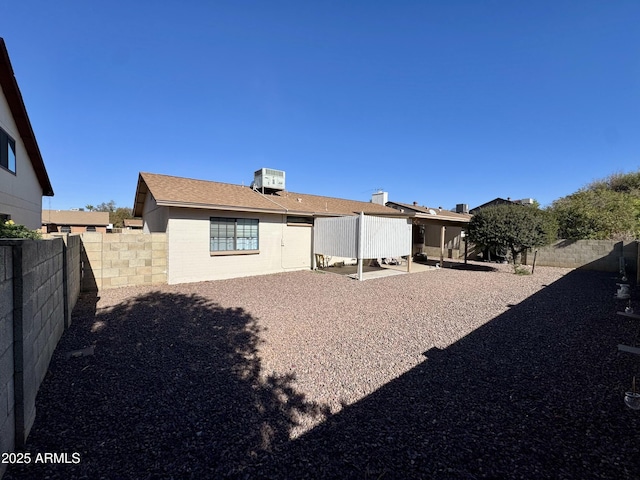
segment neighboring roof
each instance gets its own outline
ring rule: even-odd
[[[77,226],[106,226],[110,224],[109,217],[109,212],[101,212],[62,210],[42,210],[42,224],[45,225],[51,224]]]
[[[132,219],[124,219],[124,226],[127,227],[132,227],[143,228],[143,220],[140,218],[136,218]]]
[[[168,206],[222,210],[281,213],[318,216],[351,215],[361,212],[374,215],[393,216],[406,216],[391,208],[373,203],[283,191],[264,195],[249,187],[231,184],[140,172],[133,211],[134,216],[141,216],[146,195],[150,192],[159,206]]]
[[[30,122],[23,99],[16,80],[14,74],[4,40],[0,36],[0,85],[10,109],[17,128],[42,189],[44,196],[53,196],[54,193]]]
[[[405,212],[414,213],[416,218],[431,219],[449,223],[453,222],[458,223],[468,223],[473,215],[468,214],[451,212],[452,211],[445,210],[438,208],[432,208],[428,207],[389,201],[387,205],[396,206],[393,207]]]
[[[504,199],[499,197],[492,200],[481,205],[470,210],[470,212],[475,213],[476,211],[489,206],[499,205],[506,204],[513,204],[517,203],[508,199]]]

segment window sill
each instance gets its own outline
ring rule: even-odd
[[[2,165],[0,165],[0,169],[5,171],[15,176],[17,176],[16,171],[12,170],[9,168]]]
[[[246,255],[251,255],[258,254],[261,252],[258,250],[235,250],[231,251],[216,251],[210,252],[210,256],[225,256]]]

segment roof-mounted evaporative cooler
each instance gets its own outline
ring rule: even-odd
[[[258,169],[254,174],[254,183],[253,181],[254,188],[260,189],[279,190],[285,190],[285,171],[277,170],[266,168]]]

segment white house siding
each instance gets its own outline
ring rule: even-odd
[[[9,214],[14,221],[31,229],[37,229],[41,227],[42,196],[43,192],[16,126],[12,115],[3,92],[0,96],[0,127],[15,140],[16,148],[16,173],[13,174],[0,166],[0,214]]]
[[[309,269],[311,264],[311,227],[287,226],[285,216],[278,214],[271,214],[171,208],[168,217],[168,283],[172,284],[224,279],[282,272],[289,270]],[[249,218],[259,220],[259,254],[210,255],[210,217]]]

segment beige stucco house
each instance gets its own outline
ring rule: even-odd
[[[144,233],[167,232],[168,264],[167,279],[170,284],[240,277],[313,268],[313,226],[315,218],[365,214],[394,217],[402,216],[398,211],[379,204],[328,197],[295,193],[284,190],[265,192],[246,186],[140,172],[132,215],[142,217]]]
[[[420,253],[436,258],[440,257],[441,262],[444,258],[464,258],[464,232],[471,219],[472,215],[464,211],[454,212],[439,208],[433,208],[418,205],[417,202],[410,204],[388,201],[386,205],[399,211],[410,215],[413,222],[413,254]]]
[[[4,40],[0,37],[0,84],[2,95],[0,95],[0,221],[10,220],[34,230],[41,228],[42,196],[53,196],[53,190],[14,74]]]

